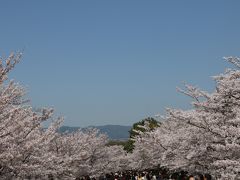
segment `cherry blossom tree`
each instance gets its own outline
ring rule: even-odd
[[[240,58],[228,57],[227,60],[237,66],[237,69],[227,69],[224,73],[214,77],[216,85],[216,89],[213,93],[209,94],[194,87],[190,86],[186,86],[186,91],[181,91],[196,100],[193,102],[194,110],[188,111],[173,110],[168,112],[173,120],[184,122],[188,127],[188,131],[190,136],[188,148],[190,151],[186,157],[189,162],[189,166],[193,166],[194,169],[198,169],[210,172],[221,179],[234,179],[240,171],[240,126],[239,122],[240,104],[240,70],[239,72]]]
[[[179,89],[179,91],[193,98],[193,110],[186,110],[168,109],[167,114],[164,121],[159,128],[152,132],[148,132],[140,136],[142,152],[143,150],[147,153],[147,159],[152,159],[152,166],[160,164],[171,169],[185,169],[191,172],[192,171],[208,172],[220,179],[234,179],[240,171],[240,125],[239,120],[240,106],[240,73],[239,69],[240,65],[240,59],[235,57],[229,57],[225,59],[237,66],[237,69],[227,69],[224,73],[214,77],[216,88],[213,93],[208,93],[190,85],[185,85],[186,89],[184,90]]]
[[[51,143],[51,151],[55,153],[61,160],[61,164],[63,168],[62,175],[67,175],[73,178],[79,178],[86,175],[91,175],[98,176],[105,173],[114,172],[122,170],[121,167],[122,158],[125,156],[125,152],[121,146],[105,146],[108,142],[107,136],[103,134],[99,134],[99,130],[95,129],[81,130],[72,133],[68,133],[61,135],[59,134],[57,138]]]
[[[63,120],[63,118],[53,119],[53,109],[44,108],[40,111],[34,111],[30,104],[25,99],[25,89],[18,84],[7,80],[7,75],[21,59],[21,53],[12,53],[6,60],[0,59],[0,177],[5,179],[20,178],[39,178],[43,179],[49,177],[61,179],[74,179],[86,175],[98,175],[109,172],[119,171],[126,166],[124,158],[126,155],[122,147],[118,146],[106,146],[108,139],[106,135],[101,134],[95,129],[64,134],[59,134],[57,131]],[[43,122],[51,119],[52,123],[47,128],[43,127]]]
[[[1,178],[15,178],[19,177],[23,178],[27,177],[45,176],[49,174],[54,174],[55,169],[52,161],[53,155],[49,153],[47,144],[55,137],[57,128],[62,120],[60,119],[51,124],[46,130],[43,127],[41,123],[51,118],[53,111],[52,109],[44,109],[40,112],[35,112],[30,105],[25,99],[25,91],[20,85],[11,81],[7,81],[7,75],[21,59],[21,53],[12,54],[5,60],[1,59],[0,62],[0,174]]]

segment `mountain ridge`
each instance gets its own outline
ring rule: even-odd
[[[100,133],[102,133],[106,134],[109,138],[109,139],[114,140],[127,140],[129,137],[129,132],[131,128],[131,126],[117,125],[99,125],[101,126],[96,126],[80,127],[64,126],[60,127],[59,132],[63,133],[66,132],[70,132],[68,133],[74,132],[80,129],[84,129],[83,130],[90,128],[94,128],[99,129]]]

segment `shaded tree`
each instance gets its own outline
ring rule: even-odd
[[[158,127],[159,127],[160,123],[155,119],[151,117],[148,117],[136,123],[134,123],[130,131],[129,132],[129,139],[124,145],[124,150],[126,150],[128,152],[132,152],[134,148],[134,146],[135,138],[141,134],[142,133],[144,133],[148,131],[152,131]]]

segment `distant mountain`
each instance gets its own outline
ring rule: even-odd
[[[63,126],[61,127],[59,131],[62,132],[68,132],[70,133],[78,130],[79,129],[95,128],[99,129],[100,133],[104,133],[107,134],[110,139],[115,140],[125,140],[129,138],[129,131],[131,128],[131,126],[112,125],[105,125],[103,126],[90,126],[86,128],[75,127]]]

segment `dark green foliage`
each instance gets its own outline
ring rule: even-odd
[[[127,152],[132,152],[133,148],[134,150],[134,144],[133,146],[134,141],[133,141],[129,139],[129,140],[122,141],[118,140],[111,140],[105,145],[110,146],[118,145],[123,146],[124,150]]]
[[[148,129],[151,131],[158,127],[161,123],[154,119],[155,118],[149,117],[138,122],[133,124],[132,128],[128,131],[129,133],[129,139],[125,141],[117,140],[113,140],[113,139],[108,142],[107,146],[119,145],[123,146],[125,151],[129,153],[131,153],[133,151],[134,147],[134,140],[133,140],[139,133],[135,131],[139,131],[144,132],[147,130],[139,126],[139,125],[144,126],[147,121],[148,123]],[[117,132],[117,129],[116,130]]]
[[[149,124],[150,131],[154,130],[155,128],[159,127],[160,123],[158,121],[151,117],[147,117],[149,118],[146,118],[138,122],[133,124],[133,126],[129,132],[130,136],[130,138],[134,138],[136,136],[140,134],[135,131],[139,131],[144,132],[147,130],[143,129],[145,128],[139,127],[139,125],[144,126],[144,125],[147,121]]]
[[[129,140],[125,143],[124,147],[124,151],[125,149],[126,151],[131,153],[133,151],[134,147],[134,140],[133,140],[138,134],[139,136],[139,133],[135,131],[137,131],[145,132],[147,130],[141,127],[139,127],[139,125],[144,126],[144,125],[147,121],[149,123],[149,127],[150,131],[154,130],[155,128],[159,127],[160,123],[161,122],[159,122],[153,118],[151,117],[147,117],[149,118],[146,118],[136,123],[134,123],[130,131],[129,132]]]
[[[124,150],[129,153],[133,153],[132,152],[134,148],[134,141],[130,139],[127,141],[126,142],[124,146]]]

